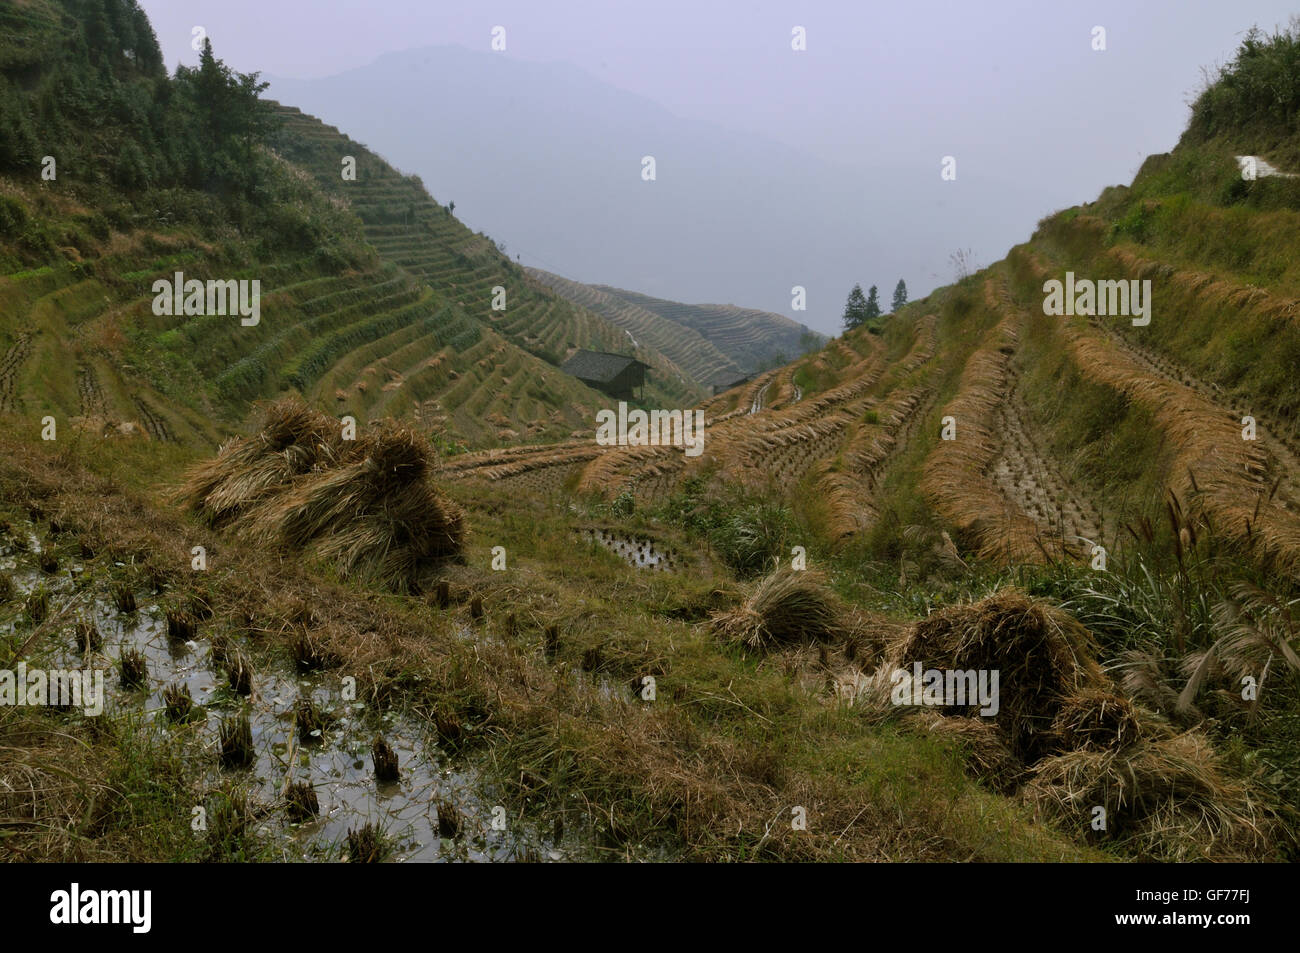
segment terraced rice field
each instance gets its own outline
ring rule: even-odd
[[[937,315],[918,318],[901,354],[890,362],[880,338],[864,333],[840,339],[804,361],[761,375],[750,383],[704,401],[707,429],[703,455],[689,459],[680,446],[600,447],[585,439],[528,451],[467,454],[449,462],[447,475],[454,479],[484,478],[613,497],[626,491],[647,502],[671,496],[692,474],[707,472],[722,486],[747,486],[793,500],[811,493],[825,505],[825,527],[835,545],[867,533],[881,516],[877,501],[887,476],[923,437],[929,447],[914,475],[929,505],[982,557],[1009,563],[1063,558],[1086,559],[1112,527],[1100,506],[1077,485],[1029,423],[1017,357],[1020,333],[1031,316],[1013,299],[1002,277],[995,274],[982,284],[983,305],[993,324],[980,343],[968,353],[951,397],[940,405],[935,360],[941,347]],[[806,396],[797,382],[802,367],[811,379],[839,382]],[[956,440],[928,442],[948,415],[956,419]]]
[[[397,409],[450,393],[463,397],[467,385],[452,386],[469,374],[490,408],[510,419],[512,429],[522,432],[540,421],[552,439],[558,430],[580,424],[564,405],[604,400],[557,368],[578,348],[625,353],[630,349],[625,331],[594,312],[571,304],[502,253],[487,236],[473,233],[428,194],[418,179],[402,175],[364,147],[300,111],[280,107],[282,153],[311,170],[321,186],[361,218],[365,238],[392,273],[421,291],[424,310],[408,317],[425,321],[424,334],[416,334],[407,322],[376,323],[382,334],[359,331],[347,340],[354,355],[348,369],[354,373],[383,360],[390,382],[405,382],[418,375],[410,400],[393,403]],[[646,397],[664,405],[683,406],[698,399],[704,391],[691,376],[651,347],[640,347],[636,356],[651,366]],[[503,359],[511,368],[500,373],[476,373],[469,369],[484,356],[482,349],[464,357],[485,337],[492,352],[520,351]],[[320,391],[353,389],[361,381],[335,372]],[[356,181],[344,181],[339,172],[343,156],[353,155],[358,161]],[[457,433],[476,436],[472,411],[459,424]],[[560,410],[561,426],[538,412],[538,404]],[[371,383],[358,401],[369,411]],[[444,359],[433,369],[423,364],[437,355]],[[341,353],[345,340],[335,337]]]
[[[694,329],[666,319],[659,315],[604,290],[537,269],[528,269],[529,275],[553,289],[567,300],[601,316],[630,335],[633,340],[654,349],[672,362],[670,373],[683,374],[705,386],[737,380],[745,374],[740,366]]]
[[[1073,364],[1087,380],[1114,390],[1150,414],[1172,451],[1166,466],[1166,489],[1178,499],[1191,502],[1194,512],[1205,514],[1220,535],[1243,542],[1280,566],[1293,566],[1300,554],[1300,510],[1297,506],[1296,455],[1288,440],[1261,423],[1255,440],[1243,440],[1242,421],[1246,408],[1227,395],[1223,388],[1205,381],[1156,347],[1160,333],[1149,335],[1142,344],[1138,333],[1150,328],[1117,329],[1115,318],[1054,318]],[[1022,253],[1024,264],[1041,281],[1054,274],[1056,269],[1041,255]]]
[[[171,268],[171,262],[159,262],[157,268],[142,272],[125,284],[106,284],[82,278],[73,267],[54,267],[0,276],[0,300],[4,321],[0,329],[0,410],[22,416],[36,429],[44,416],[52,416],[60,427],[72,422],[96,428],[113,425],[122,431],[147,433],[155,439],[170,441],[180,439],[207,444],[214,439],[215,427],[199,413],[199,407],[158,392],[154,369],[142,367],[133,359],[134,350],[120,330],[130,316],[146,311],[148,302],[137,299],[134,292]]]
[[[721,353],[741,367],[752,368],[778,354],[791,358],[802,352],[801,336],[806,330],[802,325],[782,315],[729,305],[710,304],[690,305],[603,285],[595,285],[596,290],[613,296],[684,327],[698,332],[714,344]]]
[[[598,447],[592,439],[575,440],[550,447],[463,454],[447,461],[443,474],[452,479],[482,479],[595,493],[610,498],[628,490],[641,500],[664,499],[695,473],[708,472],[727,485],[770,489],[779,494],[795,494],[810,480],[830,499],[836,525],[844,528],[844,538],[867,528],[875,514],[869,498],[882,470],[914,431],[932,390],[920,378],[936,351],[935,317],[918,320],[911,345],[901,360],[892,366],[885,360],[883,343],[869,335],[834,351],[833,360],[844,383],[802,398],[794,379],[796,367],[783,367],[702,403],[707,427],[703,454],[692,459],[680,446]]]

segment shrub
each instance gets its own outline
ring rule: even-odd
[[[21,203],[7,196],[0,196],[0,235],[13,236],[20,234],[26,226],[28,218],[25,206]]]

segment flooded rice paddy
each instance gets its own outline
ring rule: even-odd
[[[230,780],[245,787],[258,810],[254,828],[260,840],[274,839],[275,853],[285,860],[333,860],[347,854],[347,831],[374,823],[392,849],[387,858],[398,862],[555,860],[580,859],[586,852],[583,837],[512,816],[497,802],[492,786],[470,765],[455,762],[429,740],[430,732],[408,716],[376,712],[348,696],[340,673],[300,674],[286,663],[284,671],[254,671],[245,693],[232,690],[224,665],[213,654],[242,649],[240,636],[215,635],[203,622],[192,639],[171,638],[161,594],[135,590],[136,612],[119,612],[110,587],[109,569],[63,553],[57,572],[39,570],[41,541],[33,531],[19,529],[9,538],[0,537],[0,571],[11,577],[14,591],[0,634],[20,646],[32,624],[25,606],[29,594],[43,588],[58,626],[53,645],[32,645],[25,657],[30,668],[103,671],[105,714],[135,713],[176,735],[204,768],[203,785],[216,791]],[[254,753],[250,766],[230,769],[219,766],[219,730],[222,720],[242,713],[249,719]],[[282,795],[289,781],[310,783],[319,803],[319,816],[299,824],[287,819]],[[396,781],[376,780],[371,745],[378,733],[397,754],[400,776]],[[165,717],[167,686],[184,686],[196,705],[193,720],[177,723]],[[139,688],[123,688],[118,675],[122,654],[136,652],[144,658],[148,673]],[[327,716],[327,725],[299,739],[294,712],[307,700]],[[74,635],[77,622],[92,622],[103,641],[83,655]],[[455,814],[460,832],[454,837],[440,836],[439,809]],[[594,685],[596,692],[609,693],[611,686]]]

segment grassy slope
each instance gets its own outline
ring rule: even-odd
[[[683,589],[676,579],[646,577],[571,538],[575,515],[545,499],[518,499],[508,508],[498,493],[456,488],[476,527],[466,566],[451,573],[457,605],[449,610],[336,585],[314,570],[215,536],[176,515],[166,491],[185,465],[243,416],[249,400],[291,388],[358,413],[414,410],[381,386],[356,387],[384,367],[405,368],[404,387],[437,372],[414,364],[439,356],[424,340],[441,343],[462,387],[434,385],[418,397],[443,400],[466,438],[495,405],[526,416],[569,409],[584,398],[547,369],[400,266],[365,248],[366,231],[288,166],[279,165],[283,186],[296,189],[297,209],[330,239],[323,248],[284,248],[221,225],[220,213],[195,194],[154,194],[134,199],[109,191],[5,181],[9,232],[3,245],[4,397],[10,417],[0,481],[6,548],[22,571],[35,557],[19,544],[31,529],[65,566],[70,558],[83,567],[81,595],[55,599],[46,622],[38,622],[19,599],[0,606],[2,665],[57,658],[87,595],[106,597],[114,585],[161,585],[160,602],[174,609],[203,592],[215,609],[197,636],[233,638],[261,672],[283,669],[302,603],[319,607],[347,671],[356,671],[371,720],[399,708],[421,718],[449,756],[483,763],[512,807],[548,819],[582,798],[585,836],[595,849],[637,856],[648,850],[711,858],[1058,858],[1090,855],[965,777],[950,746],[882,728],[750,659],[721,652],[703,630],[685,621],[709,604],[710,568]],[[211,738],[125,712],[101,720],[8,706],[0,714],[6,768],[34,796],[6,792],[4,852],[18,859],[257,859],[275,856],[276,847],[239,822],[218,838],[196,838],[190,826],[193,804],[218,804],[240,781],[213,771]],[[181,268],[190,277],[248,277],[263,281],[263,323],[243,329],[234,318],[159,318],[149,308],[151,281]],[[665,694],[650,708],[592,690],[575,672],[584,667],[616,681],[655,671]],[[461,635],[469,593],[483,595],[490,633],[502,634],[508,612],[521,623],[518,636],[475,644]],[[76,416],[114,424],[148,420],[156,441],[112,440],[62,424]],[[211,575],[198,579],[188,567],[196,542],[213,556]],[[797,804],[809,809],[807,833],[775,822]],[[37,440],[38,417],[48,411],[61,423],[57,441]],[[486,568],[495,544],[511,553],[511,573]],[[557,625],[561,644],[549,656],[540,645],[545,625]],[[472,261],[485,250],[471,240],[451,252]],[[445,734],[458,724],[472,740],[453,744]],[[510,379],[551,385],[511,391]]]
[[[1233,155],[1257,152],[1289,172],[1295,137],[1194,125],[1174,153],[1149,159],[1131,187],[1111,188],[1096,202],[1051,216],[1002,262],[900,311],[874,345],[866,328],[704,404],[710,425],[704,456],[690,462],[677,450],[628,452],[570,466],[568,486],[595,490],[618,506],[621,494],[742,563],[755,544],[770,558],[803,544],[817,565],[832,566],[842,592],[875,606],[922,614],[1012,581],[1065,602],[1101,638],[1103,664],[1123,675],[1135,699],[1185,725],[1216,718],[1215,738],[1238,773],[1252,778],[1294,820],[1300,788],[1290,764],[1296,755],[1297,672],[1281,674],[1258,706],[1242,704],[1232,673],[1257,675],[1280,664],[1275,639],[1298,640],[1285,611],[1263,606],[1296,597],[1300,548],[1300,472],[1295,411],[1300,399],[1300,316],[1295,269],[1300,187],[1295,179],[1242,180]],[[1055,318],[1043,315],[1044,281],[1069,270],[1079,277],[1151,279],[1154,299],[1152,324],[1134,329],[1126,318]],[[1177,714],[1174,700],[1210,646],[1212,691],[1193,696],[1200,708]],[[1253,647],[1225,638],[1227,612],[1247,613],[1260,634]],[[956,417],[957,441],[940,441],[940,418]],[[1241,440],[1242,416],[1258,420],[1259,440]],[[483,471],[492,480],[529,479],[527,472]],[[1094,571],[1095,543],[1109,556],[1106,572]],[[924,343],[929,314],[937,321],[937,343]],[[460,476],[474,475],[472,461],[461,462]],[[1252,585],[1272,596],[1245,595]]]
[[[410,183],[374,158],[374,190],[359,182],[358,217],[282,156],[264,163],[262,194],[276,196],[251,210],[194,190],[158,187],[123,190],[95,162],[106,136],[129,142],[139,131],[116,128],[113,119],[80,139],[75,123],[62,127],[60,176],[46,183],[27,162],[0,183],[0,409],[20,416],[15,425],[29,432],[45,415],[98,432],[146,433],[154,439],[210,447],[245,420],[250,402],[296,391],[341,417],[407,416],[449,442],[491,447],[503,441],[555,439],[591,425],[593,414],[609,401],[549,363],[573,344],[616,346],[622,333],[532,284],[482,236],[473,236],[449,215],[441,216],[439,237],[403,255],[402,228],[391,225],[393,203],[406,198]],[[236,317],[154,316],[152,283],[180,271],[188,278],[260,280],[263,320],[245,328]],[[28,33],[28,44],[10,43],[0,69],[17,94],[35,98],[48,64],[25,55],[24,49],[60,48],[73,26],[51,3],[6,11],[8,26]],[[662,363],[646,397],[676,406],[691,401],[698,392]],[[474,303],[500,267],[509,271],[513,306],[502,316]],[[291,124],[277,144],[309,157],[324,126]],[[118,69],[132,96],[151,96],[161,78],[133,76],[129,65]],[[442,266],[419,258],[432,249]],[[432,205],[418,186],[418,201]]]
[[[562,813],[601,856],[679,856],[709,859],[1077,860],[1101,857],[1037,824],[1029,814],[964,777],[951,744],[882,725],[755,660],[720,650],[706,632],[682,620],[711,600],[709,571],[689,581],[635,572],[602,551],[573,542],[568,508],[526,499],[506,509],[498,497],[462,486],[456,494],[477,522],[466,566],[451,573],[454,605],[442,611],[424,600],[381,596],[338,585],[262,552],[234,547],[156,506],[157,481],[175,479],[179,461],[160,458],[154,445],[123,443],[88,455],[80,446],[43,447],[7,438],[8,467],[0,484],[0,510],[19,533],[36,501],[44,511],[31,528],[66,556],[84,542],[101,555],[83,560],[83,594],[106,595],[115,581],[141,587],[143,566],[158,567],[165,605],[183,605],[196,590],[206,593],[216,611],[197,633],[202,644],[221,632],[245,648],[259,672],[287,669],[296,610],[305,600],[318,620],[307,624],[341,656],[339,674],[356,674],[367,720],[398,710],[426,720],[445,757],[485,768],[511,813],[550,822]],[[195,731],[120,715],[97,720],[8,707],[0,712],[0,730],[21,754],[9,765],[44,788],[40,799],[13,798],[9,813],[32,821],[12,825],[0,848],[24,859],[260,859],[274,854],[276,838],[244,829],[219,845],[190,831],[191,806],[221,797],[239,776],[212,770],[212,740]],[[76,607],[54,599],[49,623],[34,625],[18,602],[0,607],[0,617],[16,634],[4,640],[0,664],[14,663],[20,644],[32,664],[65,639]],[[658,677],[658,700],[648,704],[596,689],[596,678],[617,685],[650,672]],[[487,613],[475,641],[463,638],[470,594],[481,596]],[[200,578],[188,569],[188,547],[198,540],[214,555],[209,573]],[[808,808],[809,829],[795,832],[786,820],[795,804]],[[490,571],[492,545],[511,554],[507,573]],[[282,828],[279,807],[271,803],[258,827]],[[560,646],[547,653],[542,629],[557,626]]]

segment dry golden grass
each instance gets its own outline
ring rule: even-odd
[[[686,460],[684,447],[656,444],[655,446],[624,446],[605,448],[606,452],[583,467],[577,486],[578,493],[596,493],[612,499],[639,479],[651,478],[667,473],[677,473],[684,469]]]
[[[1196,730],[1179,734],[1163,731],[1123,749],[1084,748],[1049,757],[1037,764],[1022,796],[1041,814],[1068,829],[1087,829],[1096,806],[1106,808],[1107,836],[1119,838],[1146,859],[1177,862],[1198,861],[1247,861],[1270,857],[1276,818],[1244,785],[1225,774],[1207,736]]]
[[[1084,691],[1110,688],[1095,658],[1095,644],[1089,632],[1068,614],[1010,588],[977,603],[942,610],[917,623],[887,661],[888,668],[909,670],[918,661],[924,669],[999,671],[999,707],[997,723],[1012,752],[1024,763],[1030,763],[1058,743],[1053,727],[1063,705]]]
[[[959,382],[957,395],[940,413],[955,419],[956,431],[954,440],[939,440],[925,461],[919,487],[936,511],[974,541],[982,558],[1008,563],[1038,563],[1059,556],[1059,546],[1027,514],[1001,493],[989,475],[1002,448],[1002,437],[997,431],[998,409],[1010,390],[1010,356],[1016,344],[1021,312],[1009,310],[988,335],[983,346],[970,357]]]
[[[1243,440],[1240,420],[1185,385],[1149,371],[1086,323],[1060,318],[1060,326],[1071,360],[1089,380],[1108,386],[1138,404],[1156,420],[1173,451],[1167,466],[1166,488],[1188,504],[1189,515],[1209,526],[1214,535],[1240,543],[1282,572],[1294,573],[1300,565],[1300,517],[1275,498],[1268,454],[1260,442]],[[1023,251],[1017,256],[1034,280],[1043,281],[1052,273],[1041,257]],[[1208,276],[1185,273],[1181,279],[1187,286],[1209,290]],[[1130,257],[1121,259],[1140,272],[1158,267]]]
[[[128,845],[119,840],[108,843],[86,835],[106,813],[123,806],[123,795],[115,790],[98,744],[71,744],[59,725],[35,710],[7,707],[0,709],[0,807],[6,837],[2,839],[7,860],[82,862],[112,860]],[[80,831],[67,822],[76,818]]]
[[[222,446],[215,458],[201,463],[191,469],[181,490],[183,500],[211,526],[220,526],[239,516],[296,477],[320,468],[337,465],[346,452],[339,422],[316,412],[295,399],[285,399],[265,407],[262,428],[251,438],[233,440]]]
[[[938,339],[937,330],[938,316],[934,314],[927,314],[916,321],[916,336],[912,347],[901,362],[902,371],[909,372],[915,370],[932,358],[937,350]]]
[[[604,454],[608,449],[596,444],[594,439],[576,440],[553,445],[510,447],[456,455],[443,462],[439,474],[448,479],[463,479],[478,478],[493,481],[506,480],[539,470],[555,467],[564,468],[578,466]]]
[[[877,417],[877,423],[860,422],[840,455],[838,468],[835,460],[823,459],[818,466],[817,486],[828,507],[827,530],[835,541],[842,541],[869,529],[879,515],[872,500],[885,465],[907,436],[916,415],[931,392],[927,386],[916,386],[894,393],[873,409]]]
[[[954,739],[966,749],[968,756],[967,768],[969,773],[982,780],[999,793],[1012,794],[1018,790],[1028,775],[1028,770],[1009,745],[1004,733],[985,719],[950,717],[931,711],[920,711],[915,716],[930,732]]]
[[[1129,273],[1140,278],[1158,279],[1172,286],[1182,293],[1201,299],[1205,307],[1227,310],[1240,315],[1252,313],[1276,322],[1300,322],[1300,300],[1275,295],[1263,288],[1248,286],[1204,272],[1175,269],[1166,263],[1141,257],[1129,248],[1118,246],[1108,250],[1107,254]]]
[[[1061,701],[1051,729],[1056,741],[1061,747],[1071,750],[1106,750],[1122,748],[1136,741],[1141,733],[1141,726],[1136,709],[1128,699],[1114,691],[1094,685],[1090,685],[1082,690],[1066,696]]]
[[[1272,855],[1277,818],[1243,783],[1227,776],[1207,737],[1197,731],[1176,734],[1160,717],[1137,708],[1119,692],[1095,661],[1095,642],[1085,628],[1062,610],[1013,590],[1003,590],[979,602],[943,610],[917,623],[887,647],[884,662],[869,680],[864,694],[878,710],[889,710],[893,672],[919,662],[923,668],[993,670],[999,671],[999,711],[994,718],[980,718],[969,709],[911,709],[913,720],[927,730],[957,738],[969,751],[968,769],[999,791],[1019,794],[1035,811],[1067,830],[1088,831],[1095,806],[1107,809],[1108,837],[1146,858],[1166,861],[1266,859]]]
[[[1241,423],[1188,387],[1150,373],[1092,330],[1071,324],[1063,329],[1071,357],[1086,377],[1123,393],[1153,416],[1174,449],[1166,486],[1180,498],[1187,500],[1190,514],[1204,519],[1217,535],[1245,544],[1286,572],[1300,566],[1300,518],[1272,497],[1267,456],[1260,442],[1241,439]]]

